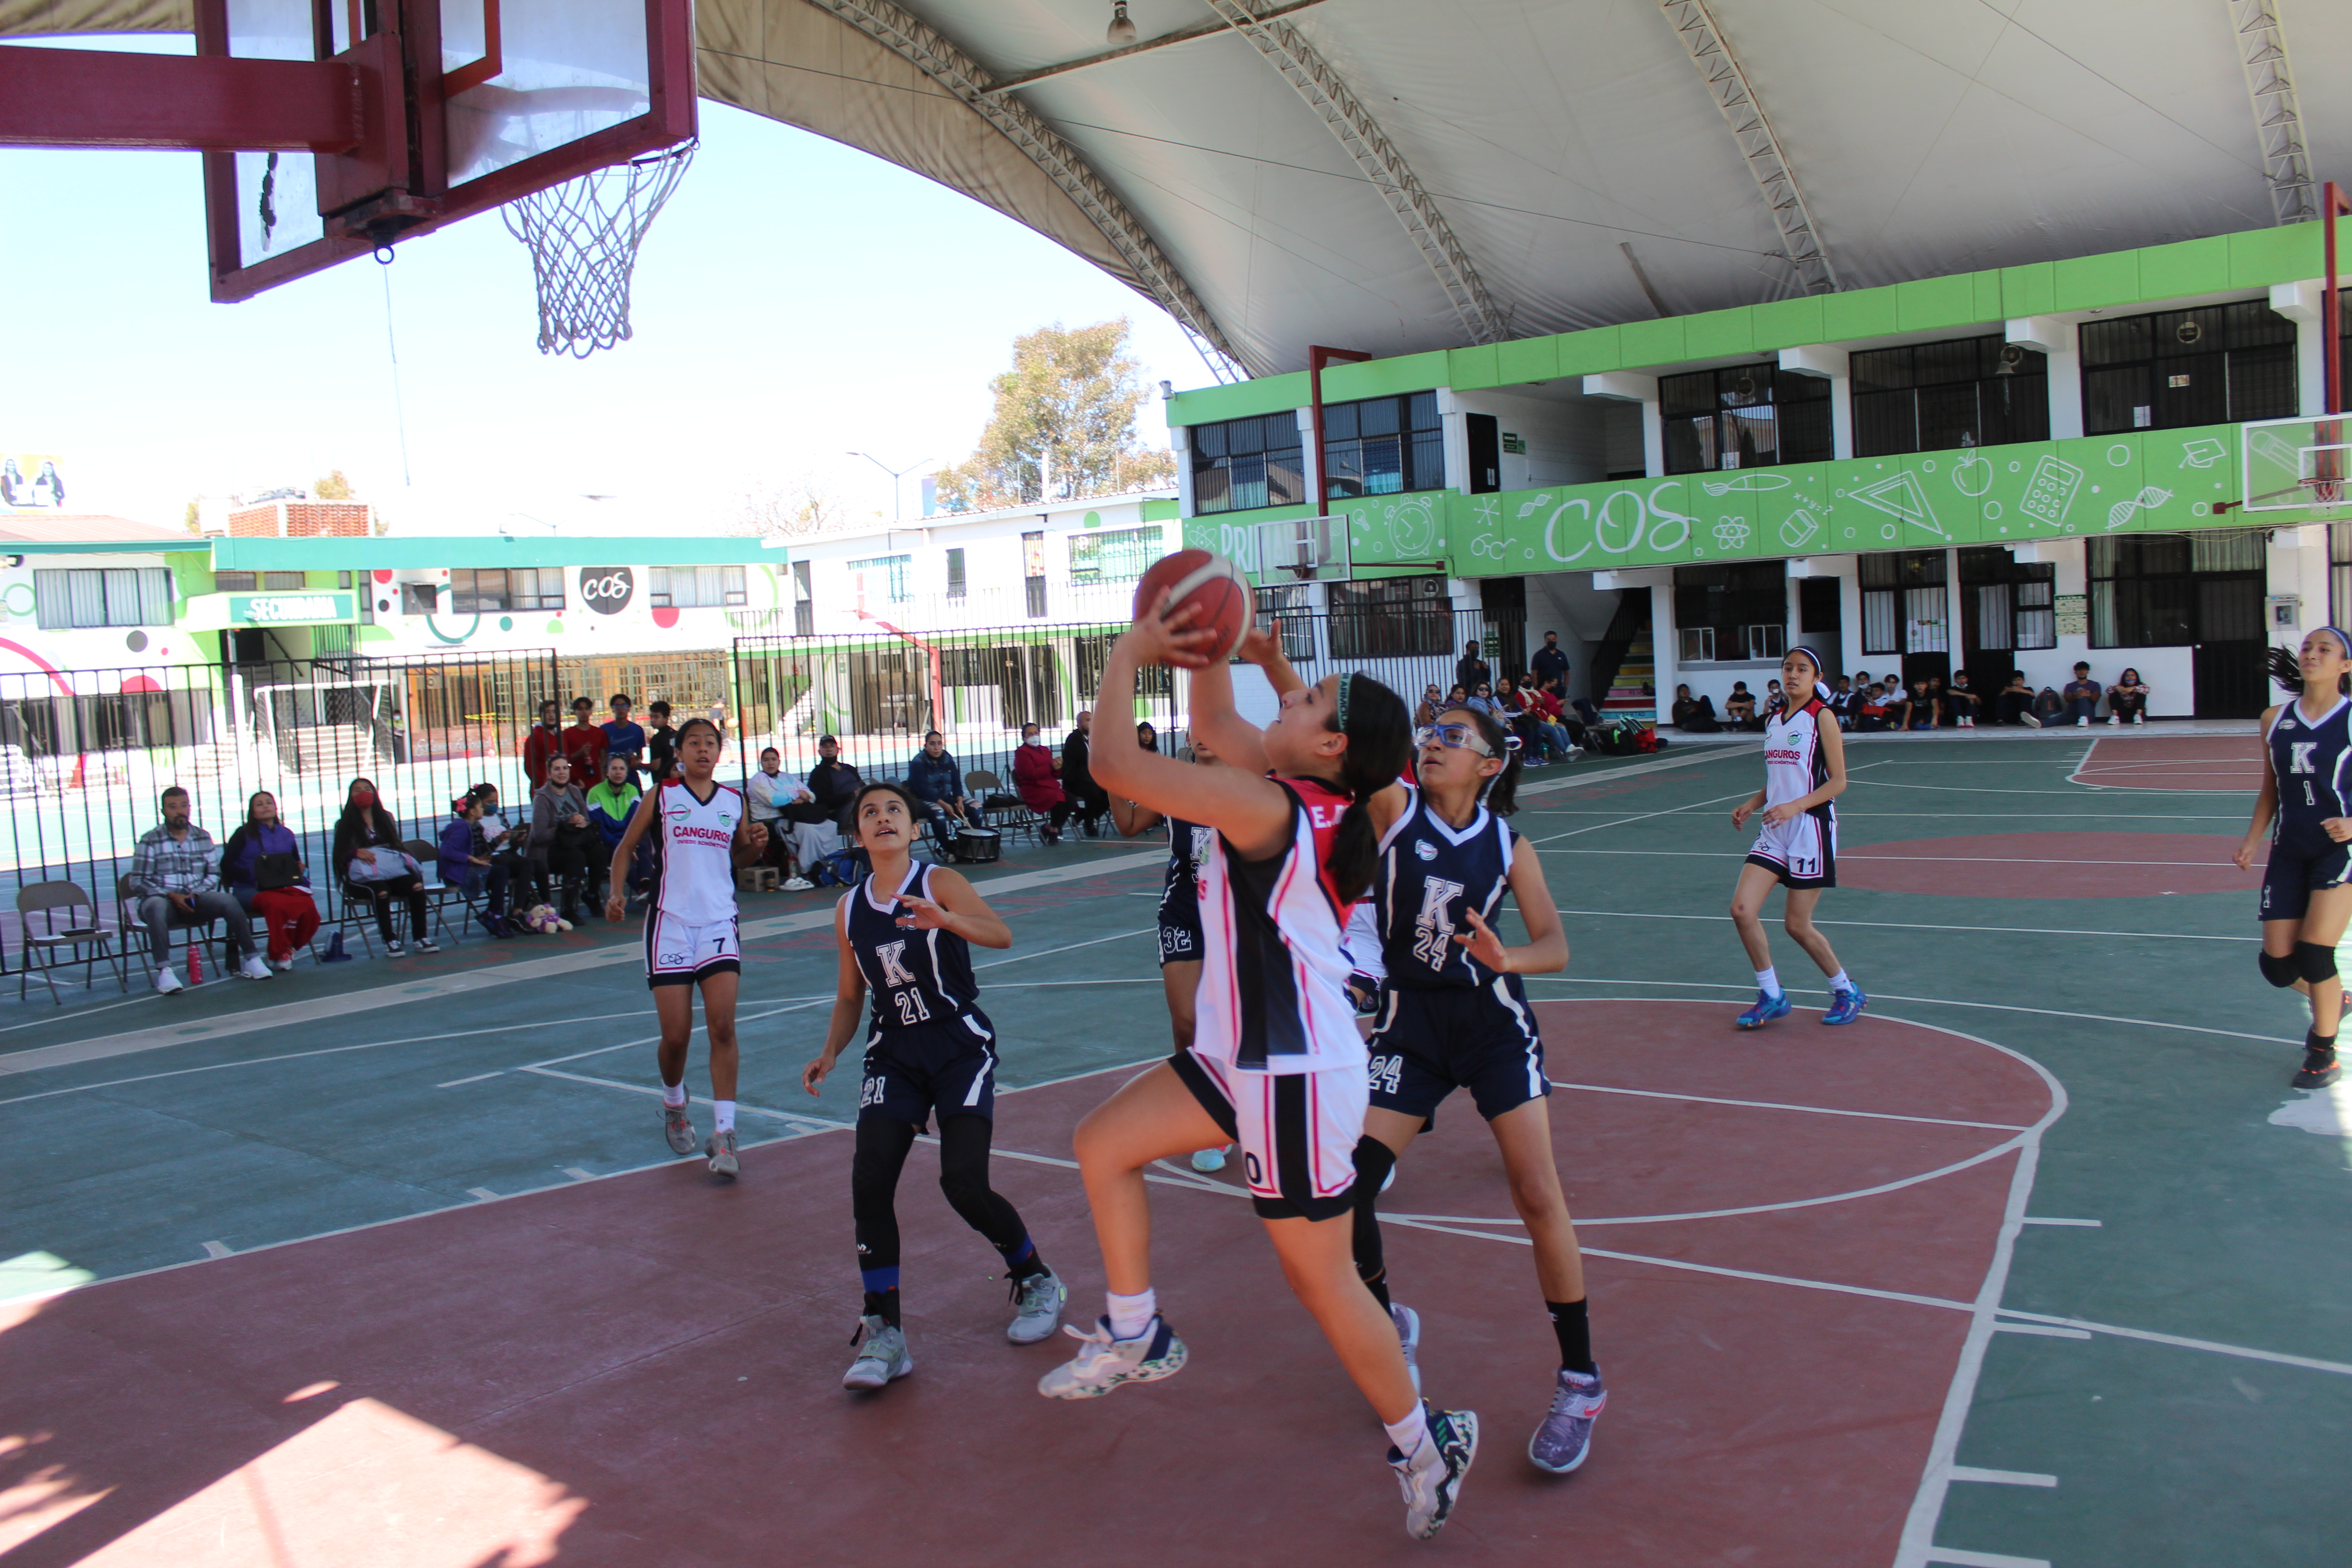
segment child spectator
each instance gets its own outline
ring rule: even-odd
[[[469,894],[485,896],[485,911],[475,917],[492,939],[506,940],[511,935],[507,918],[507,899],[511,878],[510,864],[496,858],[483,824],[487,803],[478,788],[453,800],[450,820],[443,825],[438,837],[442,880]]]
[[[2136,668],[2126,667],[2116,685],[2108,689],[2109,715],[2107,722],[2111,725],[2130,724],[2141,726],[2150,692]]]
[[[1996,697],[1996,721],[2002,724],[2038,724],[2032,712],[2035,693],[2021,670],[2012,669],[2009,674],[2007,682]]]
[[[1724,707],[1725,717],[1736,727],[1742,729],[1756,729],[1757,705],[1755,696],[1748,690],[1744,681],[1736,680],[1732,691],[1727,698]]]
[[[1945,694],[1948,719],[1958,728],[1975,729],[1980,704],[1979,696],[1970,684],[1968,670],[1962,669],[1954,673],[1950,685]]]

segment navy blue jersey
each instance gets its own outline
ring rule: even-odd
[[[1373,892],[1382,959],[1390,985],[1409,990],[1477,988],[1494,980],[1494,973],[1473,960],[1456,936],[1473,934],[1465,911],[1474,910],[1491,926],[1505,892],[1517,837],[1507,824],[1480,806],[1468,826],[1454,830],[1430,809],[1424,794],[1408,791],[1409,803],[1383,841]]]
[[[2281,706],[2265,738],[2270,763],[2277,786],[2280,837],[2326,838],[2320,825],[2325,819],[2349,815],[2345,805],[2345,774],[2352,749],[2352,700],[2340,697],[2316,722],[2305,716],[2298,700]]]
[[[977,986],[966,940],[949,931],[899,926],[896,897],[880,892],[871,874],[845,896],[846,937],[870,992],[874,1026],[886,1031],[953,1018],[976,1005]],[[934,900],[930,881],[935,867],[913,864],[899,889]]]
[[[1170,837],[1171,853],[1160,904],[1160,924],[1197,930],[1200,924],[1198,889],[1202,858],[1215,830],[1170,817],[1166,820]]]

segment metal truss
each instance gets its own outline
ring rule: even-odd
[[[1075,149],[1023,104],[1008,96],[991,96],[992,76],[960,47],[890,0],[810,0],[916,66],[930,80],[980,115],[1021,149],[1096,225],[1153,296],[1186,332],[1218,382],[1236,381],[1270,368],[1248,365],[1155,239]]]
[[[1474,343],[1497,342],[1508,334],[1502,316],[1444,216],[1380,127],[1315,48],[1289,23],[1260,17],[1250,0],[1204,0],[1209,8],[1266,58],[1341,142],[1422,252]]]
[[[1659,0],[1661,7],[1719,107],[1781,235],[1786,256],[1804,289],[1815,293],[1833,291],[1841,286],[1788,161],[1736,58],[1731,53],[1704,0]]]
[[[2319,216],[2283,26],[2273,0],[2228,0],[2248,89],[2277,225],[2311,221]]]

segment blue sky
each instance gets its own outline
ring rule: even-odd
[[[896,467],[968,454],[988,413],[987,379],[1008,363],[1011,339],[1043,323],[1130,316],[1148,383],[1203,384],[1208,374],[1174,324],[1146,300],[1045,238],[949,190],[853,149],[707,100],[701,104],[701,153],[641,250],[633,295],[634,340],[583,362],[539,354],[530,258],[492,213],[401,246],[389,272],[413,488],[404,494],[386,343],[385,272],[364,258],[234,306],[208,301],[199,164],[194,153],[0,151],[8,218],[0,233],[0,296],[7,301],[8,374],[0,382],[0,452],[55,452],[67,459],[71,507],[177,527],[189,498],[301,484],[339,466],[408,533],[433,532],[506,510],[578,517],[580,493],[618,493],[626,508],[695,516],[723,531],[749,489],[813,472],[860,516],[889,512],[889,480],[847,450],[870,449]],[[1148,441],[1166,438],[1154,401],[1139,422]],[[156,38],[137,47],[186,49],[186,41]]]

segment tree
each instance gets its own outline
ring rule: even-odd
[[[768,539],[803,538],[820,534],[840,526],[845,521],[841,503],[814,474],[804,473],[791,480],[765,485],[745,495],[741,512],[731,532]]]
[[[1073,330],[1055,323],[1014,340],[1012,368],[991,380],[995,406],[976,449],[966,460],[936,474],[939,503],[950,510],[979,510],[1148,489],[1170,483],[1174,472],[1172,453],[1145,447],[1135,429],[1136,413],[1146,395],[1139,363],[1128,353],[1130,321],[1121,318]]]
[[[315,498],[321,500],[347,500],[352,499],[353,490],[351,482],[339,468],[331,470],[329,475],[314,481],[312,491]]]
[[[201,507],[199,499],[193,499],[187,503],[184,520],[186,531],[193,535],[201,535]]]

